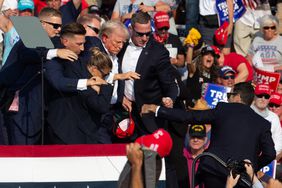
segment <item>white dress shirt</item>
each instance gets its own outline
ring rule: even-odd
[[[141,53],[143,49],[143,47],[138,47],[133,43],[131,39],[130,38],[129,44],[125,52],[122,63],[122,72],[125,73],[131,71],[135,72],[138,60]],[[131,101],[135,101],[134,86],[134,81],[132,80],[126,80],[125,82],[125,86],[124,95]]]

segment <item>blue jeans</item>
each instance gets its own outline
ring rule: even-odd
[[[185,0],[186,5],[186,28],[187,34],[192,27],[193,27],[197,29],[198,28],[199,12],[199,0]]]

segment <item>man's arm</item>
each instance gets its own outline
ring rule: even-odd
[[[45,77],[54,88],[60,91],[70,92],[74,92],[77,91],[77,87],[78,81],[80,79],[74,78],[66,78],[63,74],[64,70],[63,66],[60,62],[56,61],[59,59],[54,59],[56,60],[47,61],[44,65],[46,69],[45,73]]]
[[[238,73],[235,79],[235,83],[244,82],[247,80],[249,74],[248,69],[245,63],[241,63],[237,68],[237,71]]]
[[[144,187],[143,180],[142,170],[143,160],[143,153],[141,150],[141,146],[137,143],[131,143],[126,146],[126,149],[127,157],[131,165],[132,168],[131,173],[131,178],[130,187],[133,188],[142,188]]]
[[[145,104],[142,106],[141,115],[143,115],[149,113],[155,113],[156,116],[165,119],[178,122],[184,122],[196,124],[206,124],[211,123],[215,120],[216,108],[211,110],[203,110],[197,111],[195,110],[187,111],[180,109],[167,108],[155,105],[156,104]]]
[[[161,87],[163,90],[163,97],[170,97],[174,102],[179,93],[178,86],[176,80],[176,78],[173,73],[173,67],[170,63],[169,59],[169,54],[167,50],[160,50],[160,52],[159,57],[157,61],[158,61],[155,68],[158,75],[158,79]]]

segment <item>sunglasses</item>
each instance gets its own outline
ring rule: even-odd
[[[227,96],[228,100],[231,96],[234,96],[238,94],[237,92],[229,92],[228,94],[227,92]]]
[[[137,31],[133,29],[137,36],[139,37],[143,37],[145,35],[147,37],[149,37],[150,36],[152,32],[151,31],[149,32],[144,33],[140,32],[137,32]]]
[[[263,98],[264,96],[265,99],[269,99],[270,97],[270,95],[266,94],[260,94],[255,96],[258,98]]]
[[[162,27],[157,30],[162,31],[164,30],[167,31],[170,29],[167,27]]]
[[[266,26],[262,28],[265,30],[270,30],[268,29],[275,30],[276,30],[276,26]]]
[[[233,79],[236,77],[233,75],[229,75],[231,76],[224,76],[222,77],[224,80]]]
[[[40,22],[42,22],[52,25],[54,29],[57,29],[62,27],[62,24],[53,23],[41,20]]]
[[[98,28],[88,25],[86,25],[96,33],[98,34],[100,30]]]
[[[280,106],[280,105],[272,103],[270,103],[269,102],[268,107],[274,108],[272,107],[279,108]]]

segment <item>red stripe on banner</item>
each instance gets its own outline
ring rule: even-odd
[[[88,144],[86,145],[54,145],[32,146],[0,146],[0,157],[64,157],[95,156],[122,156],[126,155],[126,151],[125,144]]]

